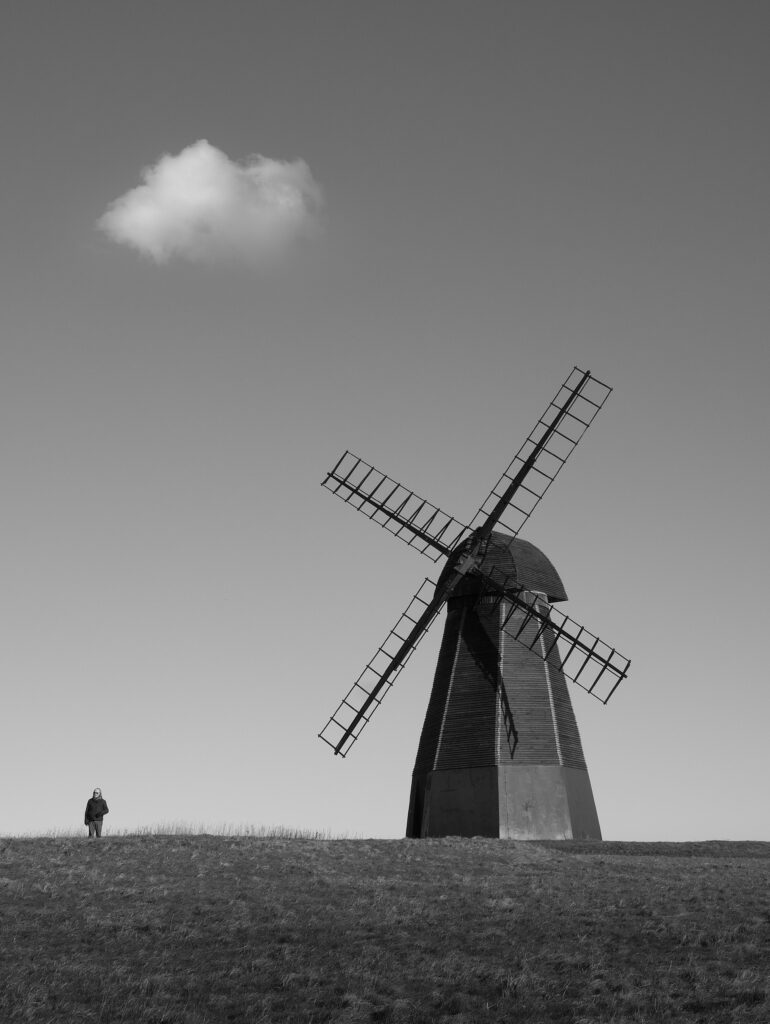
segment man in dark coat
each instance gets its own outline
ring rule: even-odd
[[[100,789],[96,788],[93,792],[93,797],[87,802],[85,813],[85,824],[89,830],[89,839],[93,837],[101,838],[103,820],[103,816],[110,812],[107,804],[103,797]]]

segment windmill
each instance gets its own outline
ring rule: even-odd
[[[628,671],[631,662],[556,607],[567,595],[557,572],[543,552],[517,536],[613,389],[575,366],[467,527],[347,450],[323,481],[323,486],[435,562],[446,559],[437,581],[425,579],[394,627],[318,735],[344,758],[443,607],[447,606],[446,624],[413,772],[406,836],[482,835],[506,838],[602,838],[566,678],[606,704]]]

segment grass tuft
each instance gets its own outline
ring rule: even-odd
[[[356,838],[345,834],[334,834],[329,830],[310,830],[284,826],[266,826],[243,823],[195,824],[183,821],[162,822],[139,826],[132,829],[112,829],[105,819],[103,837],[162,836],[233,836],[272,839],[291,839],[324,840]],[[0,839],[5,838],[33,839],[40,838],[78,838],[86,835],[86,830],[84,826],[80,828],[53,829],[40,833],[19,833],[12,836],[0,836]]]

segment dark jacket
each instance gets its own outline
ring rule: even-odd
[[[92,821],[101,820],[105,814],[110,813],[106,801],[102,798],[92,798],[88,802],[86,806],[84,824],[88,824]]]

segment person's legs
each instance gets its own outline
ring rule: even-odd
[[[102,830],[103,820],[99,819],[94,822],[95,830],[96,837],[101,837]]]
[[[88,826],[88,839],[95,837],[96,833],[96,822],[92,821],[89,821]]]

